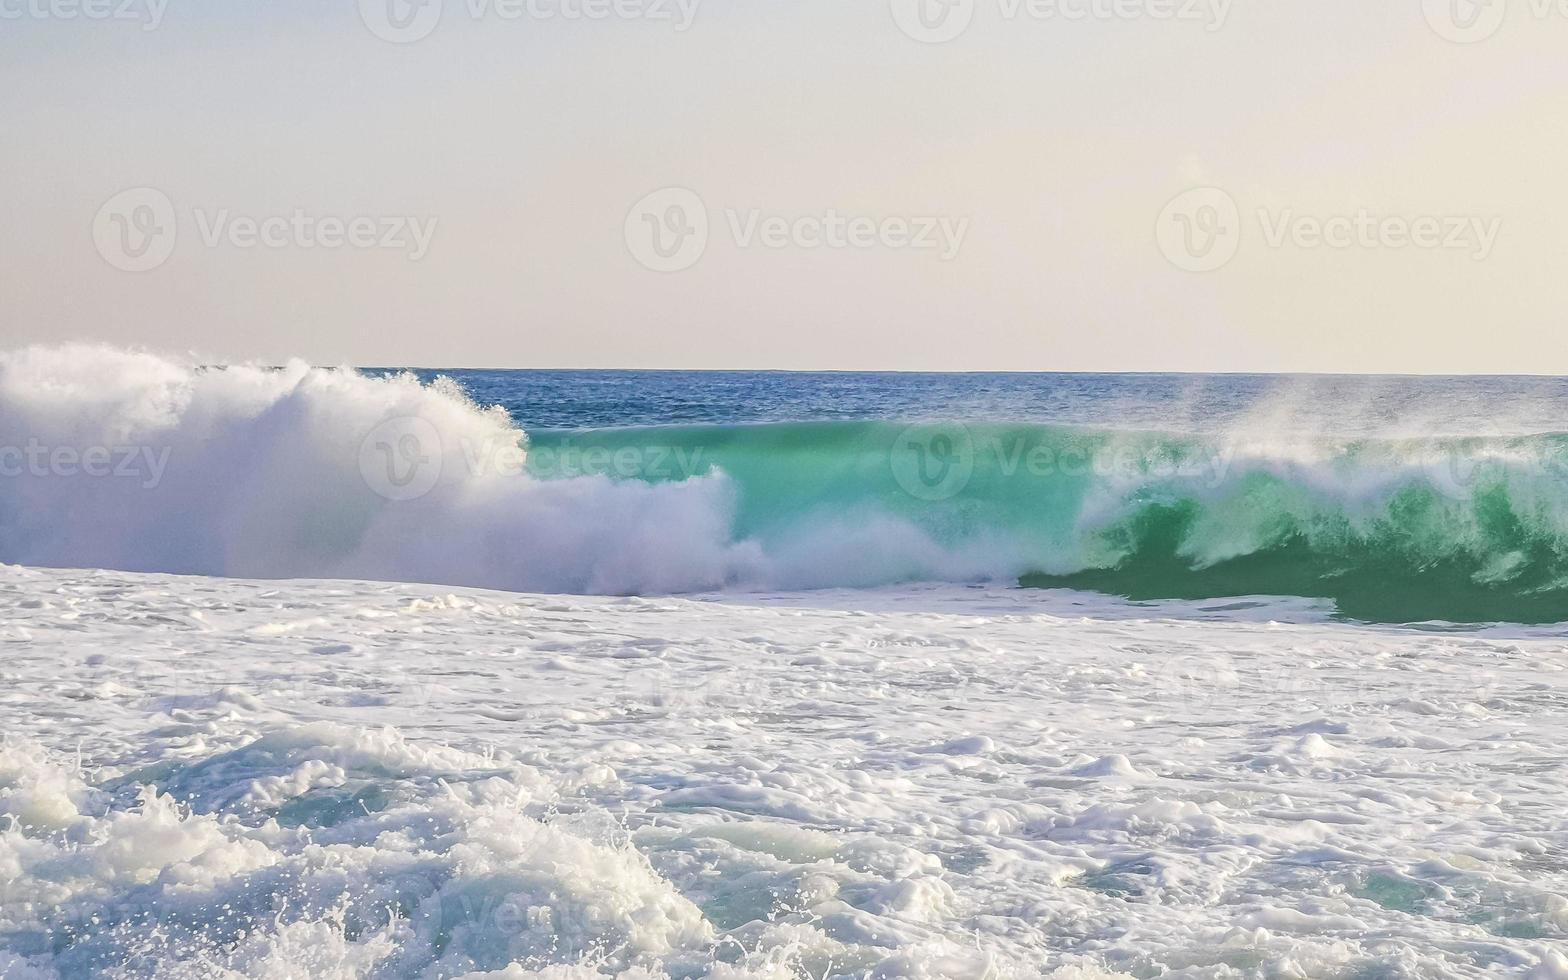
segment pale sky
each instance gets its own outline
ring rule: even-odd
[[[454,0],[422,9],[394,0],[33,0],[0,0],[0,345],[87,339],[230,359],[418,366],[1568,373],[1568,12],[1531,0],[1491,7],[1462,0],[1053,0],[837,0],[612,0],[585,0],[603,19],[576,18],[583,0]],[[661,258],[648,250],[656,226],[700,232],[690,197],[707,217],[706,247]],[[95,3],[137,19],[63,17]]]

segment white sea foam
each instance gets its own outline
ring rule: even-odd
[[[540,483],[490,463],[486,457],[522,443],[525,437],[499,409],[482,409],[447,382],[423,386],[410,376],[375,378],[293,362],[279,370],[241,364],[209,369],[148,354],[77,345],[0,354],[0,446],[12,448],[13,474],[0,482],[0,559],[25,564],[261,577],[351,577],[477,585],[533,591],[610,592],[687,591],[722,586],[756,570],[755,549],[729,542],[730,491],[721,476],[661,487],[596,478]],[[415,418],[434,435],[418,447],[439,479],[418,499],[391,499],[376,482],[374,438],[379,428]],[[94,449],[106,450],[114,475],[82,476],[80,462]],[[39,466],[18,457],[32,446]]]
[[[664,963],[680,950],[711,947],[712,926],[629,846],[598,844],[528,816],[550,801],[550,787],[531,771],[450,750],[417,748],[390,729],[363,733],[318,724],[269,735],[231,751],[151,776],[112,789],[91,789],[25,742],[7,743],[0,759],[0,812],[11,824],[0,838],[0,866],[8,869],[0,935],[13,954],[36,958],[35,969],[70,975],[208,976],[226,971],[245,976],[457,975],[483,964],[574,962]]]
[[[752,980],[1351,976],[1568,976],[1568,866],[1559,855],[1566,797],[1556,772],[1568,693],[1561,638],[1545,628],[1436,632],[1345,626],[1302,604],[1134,606],[1082,595],[939,588],[783,595],[715,601],[543,597],[390,584],[284,583],[0,568],[0,977],[501,977]]]
[[[825,517],[767,554],[757,542],[733,539],[734,487],[722,473],[661,485],[594,477],[540,482],[519,472],[503,455],[527,440],[502,409],[479,407],[449,381],[423,385],[411,376],[372,377],[293,362],[279,369],[250,365],[214,367],[106,347],[71,345],[0,353],[0,439],[10,471],[0,482],[0,559],[18,564],[272,578],[337,577],[479,586],[522,591],[603,594],[694,592],[729,587],[857,586],[917,579],[968,580],[1022,572],[1029,564],[1015,546],[979,540],[957,550],[943,547],[909,522],[887,517],[858,521]],[[407,500],[379,475],[378,434],[389,432],[394,443],[412,419],[432,483]],[[102,475],[83,475],[94,450]]]

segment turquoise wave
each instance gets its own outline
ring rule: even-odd
[[[1373,621],[1556,622],[1568,620],[1568,433],[1496,437],[1335,440],[1196,435],[1040,426],[833,422],[744,426],[698,426],[532,433],[528,467],[541,480],[596,475],[658,483],[722,473],[736,488],[733,535],[773,549],[788,548],[827,528],[901,527],[914,529],[970,575],[977,566],[1028,586],[1088,589],[1138,599],[1287,595],[1333,600],[1343,616]],[[934,573],[895,565],[885,573],[889,583]]]

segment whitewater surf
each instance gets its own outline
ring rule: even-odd
[[[309,367],[210,366],[82,345],[0,355],[0,465],[0,562],[264,578],[345,577],[562,593],[659,594],[980,582],[1093,590],[1138,599],[1271,595],[1329,599],[1345,617],[1376,621],[1557,622],[1568,618],[1568,439],[1560,431],[1412,431],[1413,412],[1454,400],[1452,393],[1418,398],[1391,422],[1365,410],[1349,435],[1344,417],[1314,427],[1271,423],[1272,396],[1237,382],[1212,401],[1242,403],[1181,430],[1148,425],[1171,416],[1160,396],[1144,394],[1139,405],[1112,383],[1059,408],[1070,424],[995,419],[1015,409],[988,396],[1019,383],[984,379],[942,408],[970,418],[781,419],[796,397],[778,376],[762,377],[762,418],[721,405],[708,414],[736,420],[673,427],[643,425],[636,409],[587,427],[525,428],[527,386],[562,383],[526,375],[475,379]],[[902,402],[918,407],[925,382],[903,382]],[[524,398],[522,406],[479,400],[485,393]],[[721,400],[733,381],[701,380]],[[1134,419],[1132,428],[1104,424],[1111,414]]]

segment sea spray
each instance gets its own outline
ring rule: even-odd
[[[1199,598],[1261,594],[1332,598],[1346,615],[1367,619],[1554,622],[1568,619],[1568,436],[1552,434],[1333,437],[1275,426],[1263,409],[1228,431],[1172,433],[1030,423],[852,421],[534,431],[527,435],[503,408],[480,406],[453,380],[308,367],[212,366],[97,346],[25,349],[0,356],[0,562],[264,578],[348,578],[437,583],[533,592],[635,594],[879,586],[912,581],[985,581],[1091,589],[1140,598]],[[158,464],[133,481],[97,465],[112,452]]]

